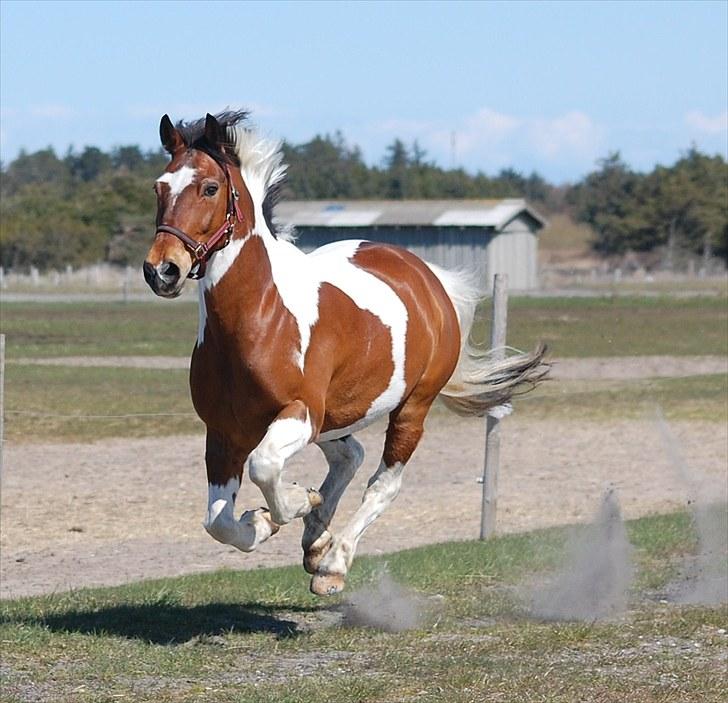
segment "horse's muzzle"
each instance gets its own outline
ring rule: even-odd
[[[164,261],[157,266],[145,261],[143,265],[143,272],[145,280],[154,293],[162,297],[171,298],[177,297],[180,293],[184,280],[181,276],[180,268],[172,261]]]

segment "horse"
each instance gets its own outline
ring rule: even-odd
[[[436,397],[460,414],[481,415],[535,384],[544,376],[544,345],[496,363],[467,340],[481,293],[466,275],[448,271],[423,261],[404,248],[363,240],[338,241],[306,254],[295,246],[291,233],[274,221],[274,206],[286,173],[279,143],[263,138],[248,125],[246,112],[229,111],[174,125],[167,114],[160,121],[160,139],[171,160],[154,185],[157,198],[156,234],[143,266],[144,277],[154,293],[166,299],[179,296],[188,278],[198,279],[199,315],[197,340],[191,357],[190,384],[193,407],[206,426],[205,458],[208,483],[208,505],[203,526],[215,540],[249,553],[291,521],[303,518],[303,566],[312,576],[309,589],[318,596],[342,592],[361,535],[398,496],[405,467],[422,437],[424,420]],[[340,498],[364,460],[364,450],[353,434],[385,416],[388,421],[382,456],[354,516],[337,535],[329,529]],[[328,473],[318,490],[282,480],[284,462],[310,442],[319,446],[328,464]],[[236,520],[234,509],[246,462],[250,477],[265,499],[266,507],[246,510]]]

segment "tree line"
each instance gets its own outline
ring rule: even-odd
[[[317,136],[301,145],[282,144],[289,170],[284,199],[436,199],[524,197],[545,213],[564,212],[592,226],[594,251],[608,255],[664,249],[668,266],[677,252],[728,258],[728,165],[722,156],[709,156],[692,147],[670,167],[658,166],[648,173],[633,171],[616,152],[599,161],[595,170],[573,185],[553,185],[536,173],[525,175],[513,169],[504,169],[492,177],[482,172],[471,174],[461,168],[445,169],[430,160],[417,142],[409,145],[398,139],[390,143],[379,165],[367,165],[358,146],[350,146],[341,134]],[[92,146],[60,156],[51,148],[29,153],[24,152],[0,169],[0,264],[7,269],[22,269],[32,265],[42,269],[58,269],[101,261],[136,265],[151,241],[155,202],[151,185],[163,170],[168,159],[163,151],[143,151],[137,146],[122,146],[106,152]]]

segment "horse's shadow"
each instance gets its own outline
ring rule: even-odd
[[[233,632],[242,633],[271,633],[278,639],[292,638],[301,634],[298,622],[275,616],[276,608],[256,603],[233,604],[229,603],[211,603],[203,605],[189,606],[172,603],[151,603],[109,606],[91,610],[81,609],[46,615],[37,618],[24,616],[9,618],[15,622],[41,625],[54,632],[73,632],[98,635],[102,634],[146,641],[156,644],[179,644]],[[314,608],[286,608],[289,612]]]

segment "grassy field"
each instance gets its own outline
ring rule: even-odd
[[[166,435],[202,431],[202,426],[193,414],[185,371],[113,368],[47,367],[12,363],[18,358],[76,355],[156,355],[189,356],[196,334],[196,304],[16,304],[2,305],[2,330],[7,336],[6,403],[6,435],[10,441],[71,440],[85,441],[102,437]],[[556,298],[552,299],[514,298],[509,309],[509,343],[525,349],[544,338],[555,357],[572,357],[668,354],[728,354],[728,307],[722,298]],[[697,378],[624,382],[563,382],[545,385],[518,404],[521,417],[563,416],[599,419],[644,416],[659,402],[670,419],[727,420],[725,374]],[[143,413],[164,415],[123,417]],[[483,324],[476,334],[487,332]]]
[[[6,438],[14,442],[59,441],[87,441],[107,437],[131,437],[160,436],[204,432],[204,427],[195,414],[190,400],[186,371],[109,368],[44,367],[10,364],[7,369],[6,394]],[[526,419],[559,418],[570,419],[600,420],[652,417],[656,403],[660,405],[668,420],[701,420],[728,422],[728,375],[722,374],[675,379],[652,379],[626,382],[606,381],[564,381],[545,384],[518,401],[518,417]]]
[[[0,330],[6,334],[6,352],[9,359],[20,357],[45,357],[75,355],[158,355],[189,356],[195,343],[197,331],[197,302],[167,304],[141,303],[3,303]]]
[[[669,354],[673,355],[728,354],[728,306],[725,296],[684,298],[659,297],[547,298],[512,298],[509,305],[508,342],[525,349],[541,338],[550,345],[554,356],[567,357]],[[197,316],[196,303],[149,304],[143,303],[77,304],[7,303],[2,306],[1,331],[7,335],[7,358],[77,355],[160,355],[189,356],[196,337]],[[488,326],[484,322],[476,332],[481,336]],[[486,303],[485,318],[490,314]]]
[[[306,578],[299,568],[262,569],[250,572],[228,571],[6,602],[1,605],[0,639],[3,650],[3,701],[95,702],[118,700],[168,702],[344,703],[528,701],[618,702],[725,701],[726,608],[677,606],[663,600],[667,583],[674,578],[682,559],[696,547],[695,537],[687,514],[643,518],[627,524],[638,572],[627,615],[600,622],[545,622],[529,617],[527,604],[516,594],[543,581],[557,563],[569,531],[558,529],[504,537],[488,542],[450,543],[388,555],[385,562],[393,580],[415,591],[427,614],[416,629],[395,633],[342,624],[339,614],[340,599],[320,601],[308,594]],[[355,564],[349,585],[354,589],[372,580],[383,565],[383,559],[361,558]]]

